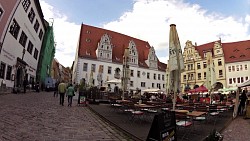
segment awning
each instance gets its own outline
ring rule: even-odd
[[[239,85],[238,87],[243,87],[250,86],[250,80],[247,81]]]

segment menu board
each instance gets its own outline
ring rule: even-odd
[[[167,112],[160,113],[154,116],[154,120],[153,121],[149,132],[147,137],[147,141],[177,141],[176,132],[176,127],[175,112],[173,111],[165,111]]]

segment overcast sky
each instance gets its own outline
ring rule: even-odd
[[[168,59],[168,45],[170,24],[176,24],[177,31],[181,42],[182,48],[184,48],[185,43],[188,39],[194,44],[200,45],[217,40],[221,38],[222,42],[232,42],[250,39],[250,0],[165,0],[40,0],[40,2],[44,16],[47,21],[54,22],[54,27],[55,41],[57,42],[55,58],[63,65],[66,67],[71,66],[75,57],[75,53],[79,36],[81,23],[114,31],[149,42],[149,44],[155,48],[158,57],[160,61],[166,63]]]

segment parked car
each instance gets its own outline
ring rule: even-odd
[[[54,91],[55,87],[56,80],[50,77],[46,77],[48,78],[45,78],[45,84],[44,82],[45,86],[45,91]]]

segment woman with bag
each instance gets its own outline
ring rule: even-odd
[[[68,106],[72,107],[70,106],[72,106],[72,100],[74,95],[75,97],[75,92],[74,94],[75,90],[72,84],[70,84],[67,90],[66,95],[67,97],[68,95]]]

